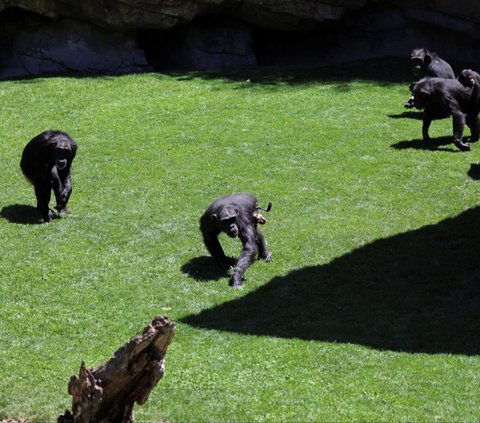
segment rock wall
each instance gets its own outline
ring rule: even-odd
[[[53,18],[66,17],[81,19],[108,28],[121,31],[136,29],[169,29],[189,23],[196,18],[209,14],[224,14],[238,17],[253,24],[278,29],[293,28],[299,28],[306,24],[338,19],[348,10],[362,8],[368,0],[208,0],[72,0],[0,0],[0,12],[10,7],[17,7]]]
[[[383,56],[407,56],[412,47],[425,46],[449,60],[461,60],[475,62],[480,55],[480,2],[476,0],[324,0],[40,0],[0,0],[0,78],[72,72],[119,74],[149,70],[202,69],[235,66],[304,63],[328,63]]]
[[[145,30],[140,32],[139,42],[145,52],[148,61],[155,69],[162,70],[207,69],[230,67],[256,66],[258,64],[256,54],[254,50],[254,41],[255,35],[252,26],[231,18],[216,16],[202,19],[190,25],[179,30],[164,31],[154,30]]]
[[[31,75],[54,74],[61,74],[72,72],[121,74],[151,70],[145,58],[144,51],[138,47],[134,36],[128,33],[114,32],[98,27],[82,21],[68,18],[54,20],[46,18],[40,15],[17,13],[1,24],[0,31],[0,78],[7,78]]]

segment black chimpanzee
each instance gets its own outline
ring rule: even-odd
[[[455,79],[455,75],[450,65],[444,60],[439,57],[435,52],[431,52],[425,48],[417,48],[412,51],[410,56],[411,64],[411,70],[413,75],[418,78],[422,78],[427,76],[432,77],[436,77],[448,79]]]
[[[480,127],[480,122],[479,118],[480,110],[480,74],[470,69],[463,69],[460,73],[457,79],[461,84],[467,87],[472,87],[471,103],[471,107],[469,112],[466,117],[466,122],[470,127],[475,126]],[[478,136],[476,139],[472,136],[471,141],[478,141]]]
[[[470,69],[463,69],[459,74],[457,78],[458,81],[463,85],[468,87],[472,87],[476,85],[480,84],[480,76],[477,72]]]
[[[414,97],[414,106],[419,109],[424,109],[423,118],[422,134],[425,142],[430,140],[428,132],[432,120],[445,118],[452,115],[454,141],[455,145],[460,149],[464,151],[470,150],[470,144],[462,140],[463,131],[466,122],[471,131],[471,141],[477,141],[479,138],[479,127],[478,120],[475,115],[475,106],[472,88],[464,86],[458,81],[454,79],[434,78],[424,78],[415,85],[412,92]]]
[[[67,134],[63,132],[54,130],[48,130],[34,137],[24,148],[20,164],[22,170],[24,174],[30,181],[34,187],[37,200],[37,208],[45,222],[49,222],[53,219],[54,215],[53,211],[49,209],[49,205],[52,188],[56,198],[56,210],[60,213],[66,213],[66,207],[72,190],[71,181],[71,165],[76,153],[77,146],[75,141]]]
[[[200,219],[200,229],[203,235],[204,243],[210,253],[219,265],[226,269],[230,266],[218,239],[218,235],[223,231],[231,238],[239,237],[243,245],[243,249],[236,263],[233,274],[230,279],[230,286],[237,288],[242,288],[242,277],[247,268],[252,264],[257,254],[259,258],[271,263],[272,257],[263,234],[257,228],[258,223],[263,224],[266,220],[258,213],[258,209],[268,211],[272,208],[270,202],[266,210],[259,207],[257,199],[252,195],[245,193],[238,193],[221,197],[212,203]]]
[[[450,65],[444,60],[439,57],[435,52],[431,52],[425,48],[418,48],[413,50],[412,51],[410,56],[411,68],[411,72],[416,78],[431,77],[436,77],[448,79],[455,79],[454,73]],[[406,108],[413,108],[414,106],[413,95],[404,106]]]

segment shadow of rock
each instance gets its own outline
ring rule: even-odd
[[[200,256],[192,259],[188,262],[183,265],[181,269],[183,273],[187,274],[194,279],[198,281],[217,281],[223,278],[228,277],[228,271],[220,267],[211,256]],[[228,257],[229,264],[234,267],[236,260]]]
[[[416,353],[445,353],[475,355],[480,354],[480,338],[477,333],[480,319],[480,267],[478,263],[478,246],[480,239],[480,206],[456,216],[419,229],[378,240],[354,250],[326,264],[304,268],[272,279],[268,284],[244,296],[180,320],[195,327],[229,331],[245,334],[330,342],[355,343],[378,349]]]
[[[453,136],[445,136],[432,139],[426,142],[421,139],[409,140],[405,140],[391,145],[392,148],[400,150],[407,149],[429,150],[434,151],[444,151],[457,153],[462,151],[455,147],[453,143]],[[448,145],[452,145],[452,147],[443,147]]]
[[[35,207],[27,205],[21,205],[17,204],[3,207],[0,212],[0,216],[6,219],[12,223],[21,224],[40,224],[44,222],[40,217]]]
[[[383,86],[399,83],[407,84],[410,79],[409,73],[404,71],[405,59],[389,57],[387,58],[349,61],[347,65],[339,66],[338,64],[309,66],[269,66],[257,68],[242,68],[206,70],[181,73],[171,73],[179,80],[190,80],[198,78],[210,80],[218,79],[236,82],[249,82],[239,87],[252,88],[257,84],[274,86],[293,85],[313,83],[345,83],[339,87],[339,91],[350,91],[349,82],[361,80],[374,81]]]
[[[468,172],[467,173],[470,178],[474,180],[480,180],[480,164],[476,163],[472,163]]]

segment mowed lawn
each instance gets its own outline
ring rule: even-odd
[[[177,321],[177,332],[167,354],[165,375],[145,405],[135,408],[136,421],[204,422],[389,421],[478,421],[480,396],[480,144],[472,144],[472,152],[459,152],[451,142],[451,119],[433,122],[431,147],[421,143],[421,114],[402,109],[409,96],[408,61],[389,59],[318,68],[245,70],[226,73],[146,74],[111,77],[58,77],[0,82],[1,131],[0,156],[1,179],[0,202],[0,417],[52,422],[72,404],[66,387],[84,359],[88,367],[96,367],[159,314]],[[263,230],[275,260],[271,263],[257,261],[247,270],[244,291],[228,288],[228,277],[211,266],[198,229],[198,218],[216,197],[242,190],[256,195],[262,205],[274,203]],[[49,128],[68,132],[80,146],[73,167],[73,192],[69,203],[70,215],[45,225],[36,221],[34,191],[21,174],[19,163],[23,146],[34,136]],[[240,242],[221,236],[228,255],[238,256]]]

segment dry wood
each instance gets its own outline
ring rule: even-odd
[[[67,390],[72,397],[72,412],[67,410],[64,415],[58,417],[57,423],[133,423],[133,408],[135,403],[144,404],[150,393],[164,374],[164,361],[167,350],[175,331],[175,323],[170,321],[165,317],[156,317],[143,331],[142,335],[137,335],[115,352],[111,359],[95,369],[87,369],[82,361],[78,377],[72,375]]]

